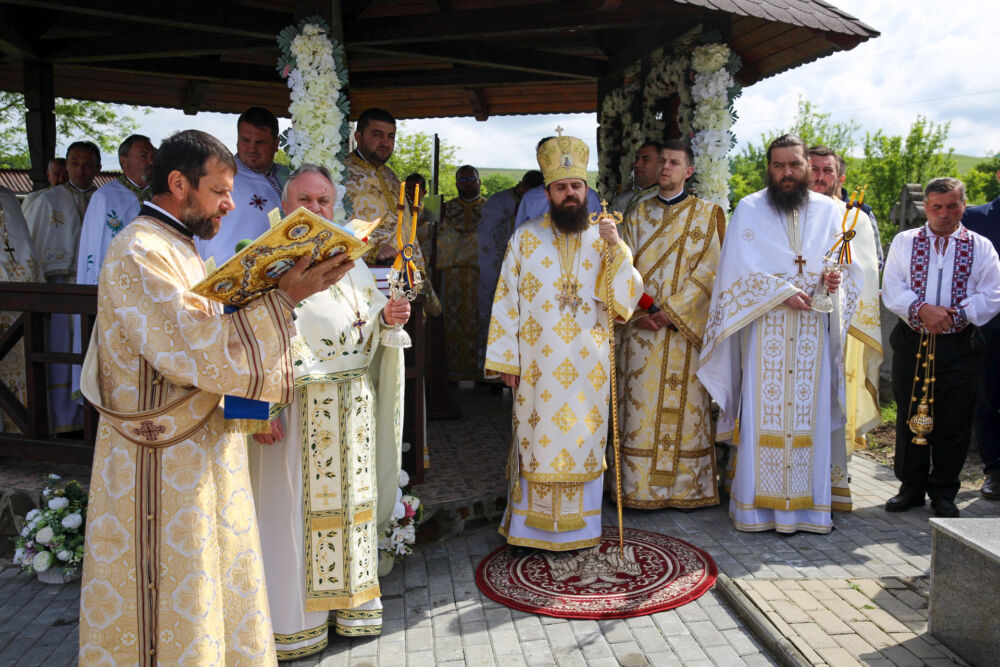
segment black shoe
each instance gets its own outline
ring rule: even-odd
[[[885,510],[889,512],[904,512],[914,507],[924,506],[924,493],[901,492],[888,500],[885,506]]]
[[[1000,500],[1000,471],[996,470],[992,470],[987,473],[987,476],[982,486],[981,493],[984,498],[992,500]]]
[[[959,511],[953,500],[938,497],[940,498],[931,498],[931,507],[935,516],[939,517],[952,518],[959,517]]]

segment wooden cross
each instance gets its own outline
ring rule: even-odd
[[[807,262],[801,255],[797,255],[797,257],[794,261],[798,266],[798,272],[800,275],[803,274],[803,267]]]
[[[139,423],[141,424],[139,428],[132,429],[134,434],[141,436],[148,442],[155,442],[158,438],[158,434],[165,433],[167,429],[163,426],[154,424],[151,420],[145,420]]]
[[[367,321],[362,318],[361,317],[359,312],[356,312],[357,318],[354,322],[351,323],[351,326],[357,329],[359,334],[359,342],[363,342],[364,339],[362,329],[367,322]]]

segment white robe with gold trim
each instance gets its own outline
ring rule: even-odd
[[[327,620],[330,610],[354,609],[379,597],[377,542],[395,502],[399,476],[403,371],[401,350],[380,346],[381,312],[386,302],[368,268],[360,262],[334,286],[307,299],[296,308],[298,333],[292,342],[296,391],[293,403],[280,413],[286,438],[270,446],[250,441],[250,467],[263,543],[263,552],[278,659],[293,659],[321,651],[328,643]],[[364,321],[359,332],[355,307]]]
[[[779,214],[762,190],[741,200],[726,232],[711,303],[698,376],[722,410],[717,437],[737,443],[736,471],[730,502],[730,514],[738,530],[761,530],[827,532],[831,529],[831,450],[834,432],[844,426],[842,367],[843,337],[859,297],[863,279],[856,264],[844,271],[843,285],[833,297],[835,308],[831,315],[788,309],[782,301],[802,290],[811,296],[820,281],[824,257],[841,233],[841,216],[832,199],[810,192],[807,205],[799,210],[801,220]],[[794,239],[802,239],[797,251]]]
[[[620,242],[611,252],[611,266],[604,267],[605,243],[593,225],[578,235],[556,235],[547,215],[520,226],[510,240],[495,293],[485,366],[488,378],[505,372],[521,377],[515,396],[512,445],[507,475],[511,481],[507,508],[499,530],[511,544],[563,551],[597,544],[601,531],[601,481],[605,467],[604,454],[607,432],[611,364],[608,336],[608,302],[618,319],[629,319],[643,288],[627,246]],[[578,305],[560,307],[559,282],[566,277],[579,280]],[[605,271],[610,271],[613,299],[609,299]]]

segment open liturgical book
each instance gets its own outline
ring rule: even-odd
[[[311,255],[313,264],[345,252],[355,261],[371,248],[367,241],[369,234],[380,224],[380,218],[370,222],[353,218],[347,226],[339,225],[300,207],[287,216],[233,256],[192,288],[194,292],[229,306],[241,307],[275,287],[281,276],[306,254]]]

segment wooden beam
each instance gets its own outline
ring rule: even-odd
[[[37,59],[39,55],[39,48],[37,40],[27,37],[13,11],[0,7],[0,52],[5,53],[20,59]]]
[[[45,59],[55,63],[88,63],[118,60],[232,54],[245,54],[251,52],[272,52],[277,49],[273,36],[267,41],[257,39],[222,37],[207,40],[199,34],[181,34],[159,31],[157,35],[153,36],[143,34],[118,37],[104,42],[93,38],[76,38],[51,41],[44,55]]]
[[[23,66],[23,87],[26,110],[25,120],[29,153],[31,161],[31,177],[34,189],[40,189],[47,186],[46,172],[48,163],[54,156],[56,145],[56,122],[54,110],[55,102],[53,68],[51,63],[40,61],[24,61]]]
[[[504,47],[472,41],[455,41],[439,43],[404,43],[371,47],[348,44],[349,51],[368,53],[388,53],[403,56],[414,56],[464,64],[556,75],[573,79],[596,80],[604,71],[603,63],[594,59],[574,57],[539,50]]]
[[[209,82],[202,80],[192,80],[189,84],[184,96],[182,104],[182,110],[185,115],[196,115],[201,108],[209,86]]]
[[[274,40],[277,31],[293,21],[289,12],[260,9],[240,4],[199,0],[173,0],[167,3],[141,3],[128,0],[101,0],[97,3],[84,0],[0,0],[0,4],[32,7],[70,15],[81,14],[156,26],[186,30]]]
[[[350,72],[350,90],[397,88],[419,88],[449,86],[473,86],[506,85],[551,81],[566,81],[557,75],[479,67],[445,67],[440,69],[423,69],[363,70]],[[88,69],[172,76],[192,80],[262,83],[280,83],[280,78],[274,67],[269,66],[191,58],[163,58],[101,62],[88,65]]]
[[[680,19],[689,16],[694,10],[672,3],[635,0],[613,12],[595,8],[589,0],[563,0],[565,1],[534,5],[516,10],[509,7],[497,7],[441,13],[430,13],[406,16],[396,20],[381,18],[349,20],[345,28],[348,44],[370,46],[409,41],[439,42],[443,40],[494,37],[530,32],[536,33],[646,26],[666,18]]]
[[[478,121],[485,121],[489,118],[488,105],[481,89],[477,88],[467,88],[466,90],[474,118]]]
[[[696,25],[697,21],[684,21],[659,24],[651,27],[629,41],[611,57],[607,65],[606,72],[607,76],[615,76],[644,58],[657,48],[664,46],[669,46],[672,41],[683,34]]]

